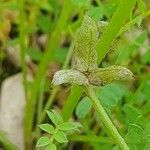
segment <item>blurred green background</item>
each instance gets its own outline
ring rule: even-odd
[[[119,0],[28,0],[0,0],[0,91],[1,95],[0,100],[0,148],[8,150],[15,149],[35,149],[36,141],[43,133],[39,131],[37,125],[43,122],[49,122],[45,114],[45,110],[54,109],[61,113],[70,92],[70,86],[67,85],[51,88],[51,82],[54,72],[62,68],[70,68],[72,53],[74,46],[74,40],[75,34],[81,23],[84,13],[87,12],[90,17],[97,21],[110,21],[112,16],[116,10],[119,3]],[[150,0],[138,0],[129,18],[126,23],[134,21],[133,25],[130,25],[127,31],[112,42],[107,54],[99,65],[100,67],[104,67],[115,64],[121,65],[126,67],[133,71],[137,79],[128,83],[116,82],[102,87],[98,89],[97,94],[106,110],[121,133],[129,143],[131,150],[150,150],[150,11]],[[80,132],[74,134],[69,136],[70,144],[58,145],[58,149],[75,150],[104,150],[119,149],[110,140],[97,115],[91,108],[88,100],[86,100],[84,93],[79,99],[84,101],[80,101],[72,114],[69,118],[80,122],[83,126]],[[78,98],[75,92],[72,98]],[[81,92],[79,88],[76,92]],[[103,51],[101,48],[97,51]],[[135,19],[138,15],[139,19]]]

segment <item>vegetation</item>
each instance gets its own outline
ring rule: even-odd
[[[8,77],[18,72],[22,73],[26,104],[24,114],[24,119],[25,149],[42,149],[51,150],[62,149],[111,150],[150,150],[150,101],[150,76],[149,71],[150,57],[149,36],[150,32],[149,27],[150,22],[149,18],[150,14],[149,5],[149,1],[143,0],[102,0],[46,0],[42,1],[36,0],[31,1],[29,0],[9,0],[0,2],[0,11],[2,15],[0,17],[0,25],[1,29],[0,33],[1,47],[0,55],[1,73],[1,80],[0,84]],[[20,60],[18,65],[11,61],[7,51],[8,47],[16,48],[19,44],[19,58]],[[16,145],[11,142],[3,132],[0,132],[0,142],[3,148],[8,149],[18,149]],[[32,76],[33,80],[28,80],[28,76]]]

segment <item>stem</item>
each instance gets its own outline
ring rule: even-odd
[[[43,56],[39,65],[38,70],[36,74],[36,77],[31,88],[31,96],[28,98],[26,106],[25,119],[25,135],[26,141],[29,145],[31,141],[31,138],[32,128],[35,112],[35,107],[37,99],[37,95],[39,88],[39,86],[43,77],[43,76],[45,73],[48,65],[53,58],[54,51],[57,49],[59,41],[61,37],[62,36],[60,36],[64,28],[69,17],[68,13],[69,14],[70,14],[72,10],[72,5],[70,0],[65,0],[64,2],[64,6],[61,12],[57,22],[55,26],[54,30],[50,38],[48,43],[49,43],[48,47]]]
[[[118,131],[110,119],[103,107],[97,97],[92,87],[89,85],[90,86],[86,86],[85,89],[85,90],[87,93],[92,102],[93,106],[96,110],[101,118],[102,121],[104,125],[105,125],[109,132],[118,144],[122,150],[129,150],[129,148],[126,143],[125,141],[119,133]]]
[[[24,2],[25,4],[24,0],[20,0],[19,2],[18,0],[19,13],[19,17],[20,21],[19,24],[19,28],[20,38],[19,36],[20,44],[20,54],[22,69],[23,79],[23,83],[25,92],[25,96],[27,93],[26,78],[27,69],[26,67],[25,56],[26,42],[25,27],[25,19],[24,6]]]

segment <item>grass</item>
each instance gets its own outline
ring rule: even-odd
[[[95,2],[91,3],[85,0],[77,1],[65,0],[60,2],[59,0],[44,1],[40,6],[38,2],[27,2],[23,0],[8,1],[9,2],[0,2],[1,13],[5,9],[11,10],[12,15],[16,11],[20,14],[9,22],[16,25],[16,29],[19,35],[16,34],[13,38],[9,37],[10,33],[5,35],[7,40],[3,43],[4,47],[3,49],[13,45],[15,40],[20,46],[21,71],[23,75],[23,81],[26,98],[27,99],[26,103],[24,123],[25,141],[27,149],[31,149],[35,146],[33,141],[42,136],[43,134],[36,125],[45,122],[52,123],[47,120],[46,111],[52,108],[61,111],[62,116],[65,121],[75,120],[82,123],[83,127],[78,134],[74,134],[68,137],[69,140],[75,142],[75,146],[78,148],[90,150],[91,146],[95,150],[100,146],[102,150],[108,149],[118,149],[114,146],[117,142],[121,149],[126,150],[135,148],[139,150],[143,149],[148,150],[150,146],[149,143],[149,131],[150,127],[149,118],[149,87],[150,89],[149,82],[150,78],[149,73],[149,65],[150,61],[149,52],[149,46],[144,43],[149,36],[146,21],[141,26],[141,32],[145,32],[144,36],[139,36],[139,40],[130,41],[123,35],[126,31],[131,32],[131,28],[138,30],[135,26],[141,22],[150,15],[150,11],[146,10],[147,4],[148,2],[140,0],[132,0],[120,1],[116,0],[105,2],[96,0]],[[109,23],[108,27],[103,32],[97,48],[100,66],[104,67],[113,64],[119,59],[122,65],[129,67],[136,75],[138,77],[136,81],[132,81],[129,85],[123,84],[122,87],[131,90],[121,90],[119,84],[101,87],[98,95],[92,87],[88,86],[83,89],[83,87],[74,85],[70,87],[63,86],[61,87],[55,87],[47,90],[47,81],[46,77],[49,64],[59,66],[56,70],[59,68],[66,69],[70,68],[70,64],[76,36],[76,31],[79,27],[82,20],[83,15],[86,10],[89,10],[89,15],[100,20],[106,19]],[[31,60],[35,67],[35,76],[31,85],[28,84],[27,77],[30,64],[26,62],[26,57],[28,54],[26,50],[31,47],[36,48],[42,53],[42,56],[37,54],[41,59],[34,60],[31,56]],[[86,92],[93,104],[93,108],[97,111],[97,116],[94,111],[87,112],[85,118],[81,118],[75,114],[76,107],[85,95]],[[33,37],[39,38],[42,35],[48,35],[48,42],[43,47],[33,43]],[[17,147],[7,139],[7,137],[2,134],[0,137],[1,144],[8,149],[14,149]],[[109,50],[118,36],[120,38],[118,44],[112,54],[107,55]],[[3,65],[3,61],[8,61],[4,54],[4,57],[1,64],[4,78],[10,75],[4,68],[7,68],[8,66]],[[0,20],[0,27],[2,27],[1,23],[8,19],[2,13]],[[142,48],[146,51],[143,56],[138,50]],[[67,94],[60,94],[62,89],[68,91]],[[2,29],[0,32],[0,36],[6,33]],[[62,103],[64,95],[67,97],[66,101]],[[50,26],[50,31],[46,32],[47,26]],[[64,61],[59,63],[61,57],[64,57]],[[56,53],[59,53],[59,58],[55,58]],[[66,48],[68,51],[64,53],[63,48]],[[62,150],[62,145],[56,145]],[[41,22],[43,23],[44,31],[42,29]],[[31,23],[31,28],[26,25]],[[77,146],[79,141],[81,146]],[[109,138],[110,134],[113,138]],[[102,93],[102,100],[100,94]]]

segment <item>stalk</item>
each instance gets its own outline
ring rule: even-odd
[[[50,38],[48,43],[49,43],[48,47],[43,56],[39,65],[38,70],[36,74],[36,75],[35,79],[31,88],[31,96],[28,98],[26,106],[25,115],[25,123],[24,121],[25,127],[25,136],[27,145],[30,145],[31,141],[32,132],[32,128],[34,119],[35,111],[35,107],[37,99],[37,94],[39,90],[39,86],[48,66],[48,65],[52,60],[54,52],[58,46],[59,41],[61,36],[60,35],[65,26],[67,21],[69,17],[68,14],[70,14],[72,10],[72,5],[70,0],[66,0],[65,2],[64,0],[64,5],[55,27],[53,32]]]
[[[93,89],[90,85],[89,85],[85,87],[85,90],[91,100],[92,103],[94,108],[97,112],[101,119],[101,120],[107,129],[108,129],[110,136],[111,134],[117,144],[119,145],[122,150],[129,150],[129,148],[126,143],[125,141],[119,133],[117,129],[116,128],[107,114],[105,110],[98,99]]]
[[[20,49],[20,53],[21,63],[22,69],[23,79],[23,83],[25,92],[25,96],[27,94],[27,90],[26,79],[27,69],[25,60],[25,56],[26,42],[25,27],[25,17],[24,6],[24,2],[25,4],[24,0],[20,0],[19,2],[18,0],[19,15],[20,22],[19,23],[19,29],[20,37],[19,35]]]

